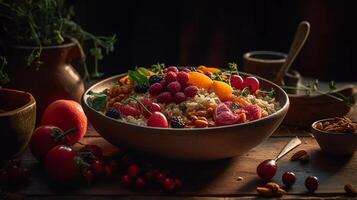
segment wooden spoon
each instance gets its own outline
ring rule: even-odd
[[[309,22],[305,21],[302,21],[299,25],[299,26],[295,34],[293,42],[291,46],[285,62],[278,73],[274,82],[279,84],[284,85],[284,77],[287,72],[298,54],[302,48],[305,43],[310,31],[310,26]]]

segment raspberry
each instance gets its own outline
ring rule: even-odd
[[[160,81],[162,81],[164,79],[162,74],[156,74],[158,75],[154,75],[150,76],[149,80],[149,84],[151,85],[155,83],[160,83]]]
[[[188,97],[192,97],[196,96],[198,92],[198,88],[195,86],[189,86],[184,89],[184,94]]]
[[[149,93],[154,96],[157,95],[161,93],[163,89],[162,85],[159,83],[156,83],[152,84],[149,88]]]
[[[175,72],[168,72],[165,77],[164,80],[168,83],[170,83],[177,80],[177,76]]]
[[[188,73],[182,71],[178,73],[177,76],[177,81],[184,85],[185,84],[188,82],[189,78],[189,77]]]
[[[170,124],[172,128],[184,128],[185,124],[183,120],[180,116],[173,116],[170,121]]]
[[[118,119],[120,116],[120,114],[117,109],[116,109],[112,107],[108,108],[108,109],[105,115],[109,117],[114,119]]]
[[[186,96],[183,92],[177,92],[174,96],[175,103],[179,104],[180,103],[186,100],[187,97]]]
[[[171,103],[173,100],[172,94],[169,92],[163,92],[157,96],[157,98],[158,102],[163,103]]]
[[[174,94],[180,91],[181,89],[181,84],[177,81],[173,81],[175,82],[172,82],[169,84],[168,85],[166,88],[167,88],[167,91],[172,92],[170,93]]]
[[[176,66],[171,66],[166,69],[168,71],[166,72],[171,72],[178,73],[179,70],[178,69]]]

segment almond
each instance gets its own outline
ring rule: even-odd
[[[273,193],[274,191],[274,193],[277,192],[280,188],[280,187],[277,183],[271,182],[269,182],[265,184],[265,187],[271,189]]]
[[[273,195],[273,191],[272,193],[271,189],[264,187],[257,187],[256,189],[259,195],[260,194],[261,196],[268,197],[272,197]]]
[[[195,127],[198,128],[203,128],[208,126],[208,122],[207,121],[198,119],[199,120],[195,120]]]
[[[293,155],[290,159],[291,161],[295,161],[300,160],[300,159],[303,155],[307,155],[307,152],[305,150],[301,150],[299,151],[298,151],[295,153]]]
[[[348,196],[356,196],[357,192],[357,190],[350,184],[346,184],[344,187],[344,189],[346,192]]]
[[[280,187],[276,193],[278,196],[283,196],[284,195],[288,193],[283,189],[281,188]]]

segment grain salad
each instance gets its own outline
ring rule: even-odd
[[[111,87],[99,93],[90,93],[90,98],[88,98],[88,104],[93,108],[107,116],[114,119],[137,125],[154,127],[169,128],[200,128],[220,126],[243,123],[260,119],[274,113],[278,110],[280,105],[276,102],[273,90],[264,90],[260,88],[260,84],[258,79],[252,76],[244,77],[240,76],[235,64],[230,64],[230,70],[223,70],[216,68],[203,66],[184,68],[179,68],[175,66],[166,67],[162,64],[157,64],[150,68],[138,67],[133,70],[129,70],[127,75],[122,77]]]

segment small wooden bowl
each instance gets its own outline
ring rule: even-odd
[[[31,137],[33,130],[35,126],[36,116],[36,103],[34,97],[29,93],[17,90],[3,89],[0,88],[0,125],[1,129],[0,134],[1,139],[0,142],[0,160],[8,159],[17,155],[21,153],[26,147]]]
[[[317,141],[322,151],[323,151],[330,154],[339,156],[346,155],[351,155],[356,151],[357,147],[357,134],[353,133],[341,133],[329,132],[317,129],[316,127],[317,123],[327,121],[333,120],[333,118],[328,118],[326,119],[319,120],[315,122],[311,125],[311,127],[312,133]]]

